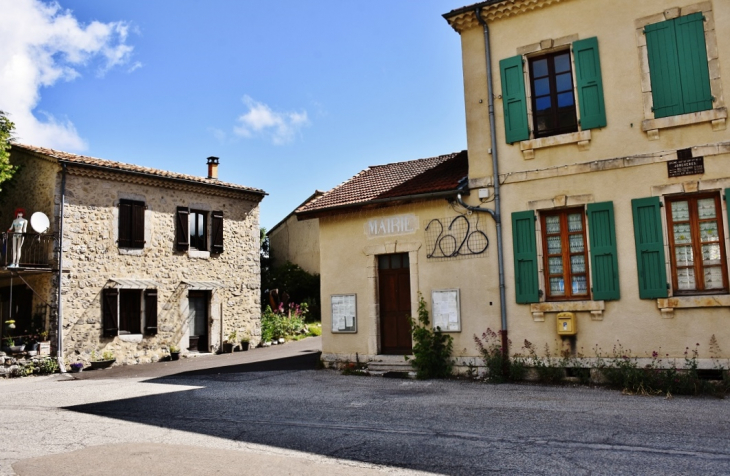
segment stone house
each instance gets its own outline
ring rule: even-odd
[[[488,328],[500,332],[514,354],[526,339],[539,348],[565,348],[591,356],[596,347],[608,354],[616,343],[633,356],[650,358],[653,351],[681,360],[687,347],[698,346],[700,367],[713,368],[716,357],[730,358],[730,294],[729,255],[730,137],[723,91],[730,86],[726,70],[730,64],[730,2],[723,0],[644,0],[489,0],[448,12],[443,17],[461,38],[469,171],[463,188],[439,200],[413,202],[353,195],[358,211],[326,201],[344,187],[337,187],[297,213],[320,218],[323,316],[323,353],[331,359],[380,359],[383,354],[408,352],[407,343],[389,352],[383,321],[388,313],[381,283],[399,253],[407,253],[410,268],[406,274],[411,314],[417,293],[421,291],[432,313],[453,330],[455,354],[463,364],[478,355],[472,339]],[[488,238],[488,248],[478,257],[441,257],[466,248],[475,229]],[[435,239],[429,226],[437,216],[445,231]],[[449,234],[448,225],[469,222],[469,231]],[[378,179],[387,185],[392,172]],[[713,335],[718,347],[709,349]]]
[[[132,364],[156,361],[167,353],[171,344],[180,347],[183,352],[216,352],[231,332],[250,335],[254,342],[260,333],[259,206],[265,191],[217,180],[218,158],[208,158],[208,178],[197,177],[67,153],[28,145],[12,144],[11,163],[20,167],[10,187],[5,187],[0,214],[9,224],[17,207],[49,216],[50,229],[40,236],[29,229],[24,240],[19,268],[8,267],[9,251],[4,250],[0,289],[0,298],[12,292],[17,297],[12,311],[23,314],[14,331],[17,335],[40,325],[50,331],[53,347],[69,361],[88,361],[94,352],[113,351],[119,364]],[[55,244],[57,235],[63,234],[61,254]],[[10,307],[3,302],[3,317],[10,316]],[[30,247],[38,243],[46,244],[40,252]]]

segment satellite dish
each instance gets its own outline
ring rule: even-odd
[[[49,218],[42,212],[38,211],[38,212],[33,213],[30,219],[30,224],[34,231],[40,234],[44,233],[48,230],[50,223]]]

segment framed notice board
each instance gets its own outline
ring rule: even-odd
[[[341,294],[339,295],[331,295],[332,324],[331,333],[357,333],[357,311],[356,294]]]
[[[441,290],[432,290],[432,306],[433,328],[440,327],[443,332],[461,332],[460,307],[460,296],[459,289],[445,289]]]

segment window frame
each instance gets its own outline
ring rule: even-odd
[[[158,315],[157,300],[158,292],[156,288],[145,288],[110,287],[102,289],[101,296],[102,326],[103,337],[112,338],[119,336],[137,336],[141,335],[152,336],[156,335],[158,330]]]
[[[540,211],[540,230],[539,234],[542,244],[543,271],[542,276],[544,280],[545,302],[568,301],[578,301],[591,300],[590,256],[588,246],[587,214],[584,206]],[[549,254],[548,245],[548,237],[559,235],[554,233],[548,233],[546,219],[552,216],[560,216],[560,226],[562,269],[562,274],[550,273],[549,261],[551,257],[559,256],[556,254]],[[580,233],[583,239],[583,253],[571,253],[569,237],[578,233],[568,231],[568,216],[577,212],[581,217],[581,229]],[[572,287],[572,277],[581,275],[585,276],[586,290],[585,294],[574,294]],[[553,295],[551,291],[550,277],[563,277],[564,287],[564,295]],[[584,261],[584,270],[579,273],[573,273],[571,265],[571,256],[583,255]]]
[[[189,249],[200,251],[209,251],[208,238],[209,238],[208,227],[209,222],[208,217],[208,212],[203,210],[193,209],[189,209],[188,218],[188,239]],[[194,240],[191,228],[195,226],[196,232],[199,232],[198,227],[198,222],[197,217],[200,216],[203,218],[202,229],[202,238],[199,234],[195,234],[196,238]],[[202,247],[198,246],[202,241]]]
[[[683,296],[726,294],[730,293],[730,288],[728,281],[727,250],[725,246],[726,238],[723,224],[724,216],[722,205],[722,195],[718,190],[709,192],[687,193],[664,197],[666,212],[665,216],[667,227],[667,240],[670,254],[669,265],[671,275],[673,295]],[[695,289],[680,289],[678,271],[680,267],[677,263],[676,246],[674,231],[675,220],[672,215],[672,202],[688,201],[689,220],[678,223],[689,223],[691,241],[690,246],[694,256],[699,256],[692,267],[683,266],[681,267],[694,269]],[[705,289],[704,272],[705,266],[701,258],[702,244],[717,243],[720,249],[720,266],[723,283],[723,288]],[[715,215],[714,219],[718,228],[717,232],[718,240],[710,242],[701,242],[700,224],[703,220],[699,218],[697,208],[697,200],[713,198],[715,202]],[[712,221],[712,219],[705,219],[704,221]],[[718,265],[712,265],[709,267],[718,267]]]
[[[578,112],[577,95],[574,66],[574,57],[572,49],[569,47],[527,57],[529,94],[531,137],[535,139],[579,132],[580,128],[578,118]],[[573,123],[569,126],[559,127],[559,118],[561,114],[558,100],[558,96],[569,91],[557,92],[557,76],[566,72],[555,73],[555,57],[568,54],[569,75],[571,84],[570,91],[572,98],[572,115]],[[553,121],[554,127],[543,132],[538,132],[538,117],[546,114],[538,114],[537,103],[537,94],[535,88],[535,81],[548,78],[549,86],[549,96],[552,104],[549,115]],[[547,76],[542,76],[536,79],[534,63],[542,60],[547,60]]]

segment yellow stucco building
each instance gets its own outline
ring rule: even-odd
[[[473,338],[489,328],[510,337],[510,353],[519,352],[525,338],[540,348],[570,346],[574,352],[592,356],[596,347],[607,353],[617,343],[637,357],[649,357],[654,350],[681,360],[686,348],[699,343],[700,367],[713,368],[713,357],[730,358],[729,210],[730,182],[730,137],[723,91],[729,89],[730,47],[730,2],[681,0],[491,0],[448,12],[444,19],[461,36],[468,152],[369,169],[298,210],[299,218],[319,217],[320,225],[324,357],[333,360],[382,360],[382,354],[407,354],[411,348],[391,313],[415,312],[420,292],[437,323],[453,334],[456,361],[464,365],[478,355]],[[558,313],[571,313],[573,320],[569,338],[558,334]],[[709,351],[713,334],[720,350]],[[358,187],[373,189],[361,194]]]

